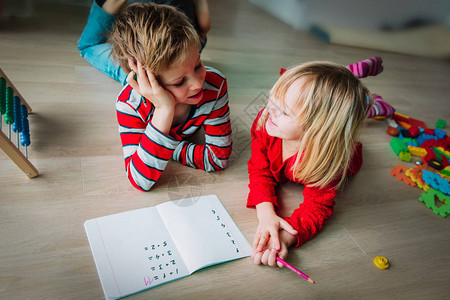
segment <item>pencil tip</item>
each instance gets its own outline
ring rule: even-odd
[[[311,278],[308,278],[308,281],[313,284],[315,284],[315,280],[314,282]]]

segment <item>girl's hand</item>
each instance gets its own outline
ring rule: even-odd
[[[279,231],[283,229],[290,233],[292,235],[297,235],[297,231],[284,219],[276,215],[274,208],[272,203],[267,202],[263,202],[256,206],[259,222],[253,243],[253,253],[261,252],[263,249],[267,248],[267,244],[270,239],[271,243],[271,246],[274,250],[279,251],[281,247],[278,235]]]
[[[271,247],[274,239],[269,239],[268,246],[265,250],[252,254],[253,259],[255,264],[261,264],[272,266],[272,267],[277,265],[280,267],[284,267],[281,263],[276,261],[277,256],[284,260],[287,256],[289,246],[293,244],[296,241],[297,237],[282,229],[279,233],[280,250],[278,251]]]
[[[175,100],[173,95],[163,87],[159,83],[156,78],[153,72],[147,70],[143,68],[142,64],[138,60],[136,64],[132,59],[128,59],[129,67],[131,68],[132,72],[129,73],[126,80],[129,85],[138,93],[146,98],[154,105],[156,109],[174,109],[175,105]],[[134,77],[136,74],[137,80]]]

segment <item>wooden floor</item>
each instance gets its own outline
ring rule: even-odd
[[[83,226],[87,219],[154,205],[171,200],[198,195],[216,194],[220,199],[250,243],[257,225],[255,211],[245,207],[248,190],[247,162],[250,156],[250,126],[263,97],[277,79],[280,68],[312,60],[330,60],[344,65],[376,55],[383,56],[385,70],[381,75],[365,80],[370,90],[381,95],[401,113],[423,120],[432,128],[439,117],[450,122],[450,62],[446,61],[325,44],[306,32],[294,30],[245,1],[211,1],[212,28],[202,57],[205,63],[222,71],[228,78],[234,142],[231,166],[224,172],[208,173],[171,163],[151,192],[145,193],[135,190],[126,178],[115,112],[115,98],[121,86],[93,68],[81,58],[76,47],[90,8],[36,0],[30,18],[0,21],[0,66],[34,110],[30,117],[32,145],[28,149],[30,158],[41,174],[36,179],[28,179],[4,154],[0,152],[0,299],[103,299],[103,293]],[[450,273],[450,217],[444,218],[435,215],[418,200],[422,190],[408,186],[388,174],[400,161],[389,147],[390,137],[385,133],[386,125],[383,121],[370,121],[362,137],[365,162],[360,172],[337,197],[335,213],[321,233],[298,249],[290,251],[287,261],[301,269],[317,282],[314,286],[288,270],[255,265],[247,258],[203,269],[190,276],[135,295],[131,299],[439,299],[449,298],[448,277]],[[282,214],[286,215],[302,201],[302,186],[288,184],[280,186],[280,196],[283,200]],[[373,257],[382,255],[392,263],[388,270],[380,270],[372,263]]]

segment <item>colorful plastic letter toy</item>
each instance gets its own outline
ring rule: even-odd
[[[427,155],[427,153],[426,149],[419,147],[412,146],[408,145],[408,149],[411,154],[411,155],[418,156],[422,157]]]
[[[425,182],[422,177],[423,173],[423,170],[427,170],[429,171],[433,170],[429,167],[425,165],[417,165],[412,168],[408,169],[405,173],[409,178],[417,184],[417,186],[425,191],[426,191],[430,188]]]
[[[446,121],[441,119],[438,119],[435,125],[436,128],[440,128],[441,129],[445,128],[446,124]]]
[[[405,173],[408,169],[409,168],[400,164],[399,164],[391,170],[390,174],[393,176],[409,185],[413,186],[414,188],[416,185],[416,183],[409,178]]]
[[[411,161],[411,153],[403,151],[401,151],[399,155],[400,160],[408,162]]]
[[[442,193],[441,192],[434,189],[429,189],[428,191],[422,194],[419,198],[419,200],[425,204],[427,208],[428,208],[432,209],[433,213],[434,213],[441,216],[442,217],[446,217],[449,213],[450,215],[450,196],[446,196]],[[435,201],[435,197],[437,197],[439,201],[443,202],[444,204],[439,207],[436,205]]]
[[[400,152],[404,151],[407,152],[408,150],[404,143],[400,138],[395,137],[391,139],[390,145],[392,149],[396,155],[400,155]]]
[[[450,195],[450,185],[449,181],[443,178],[438,174],[425,170],[423,170],[422,177],[422,178],[426,184],[433,188],[438,190],[447,195]]]
[[[375,265],[376,266],[381,269],[387,269],[389,267],[389,263],[387,259],[384,257],[380,256],[376,256],[373,261]]]
[[[441,173],[445,176],[450,176],[450,166],[447,166],[447,167],[441,170]]]

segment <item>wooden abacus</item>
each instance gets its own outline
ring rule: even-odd
[[[0,147],[7,156],[30,178],[36,177],[38,175],[38,171],[28,159],[27,147],[30,145],[30,135],[29,130],[28,115],[31,111],[31,108],[11,82],[0,67],[0,110],[1,114],[0,119]],[[16,146],[11,140],[11,127],[14,132],[16,132],[17,142]],[[8,126],[8,136],[3,131],[3,115],[5,115],[5,122]],[[24,146],[25,152],[25,156],[20,150],[20,145]],[[19,134],[20,136],[20,143],[19,140]]]

